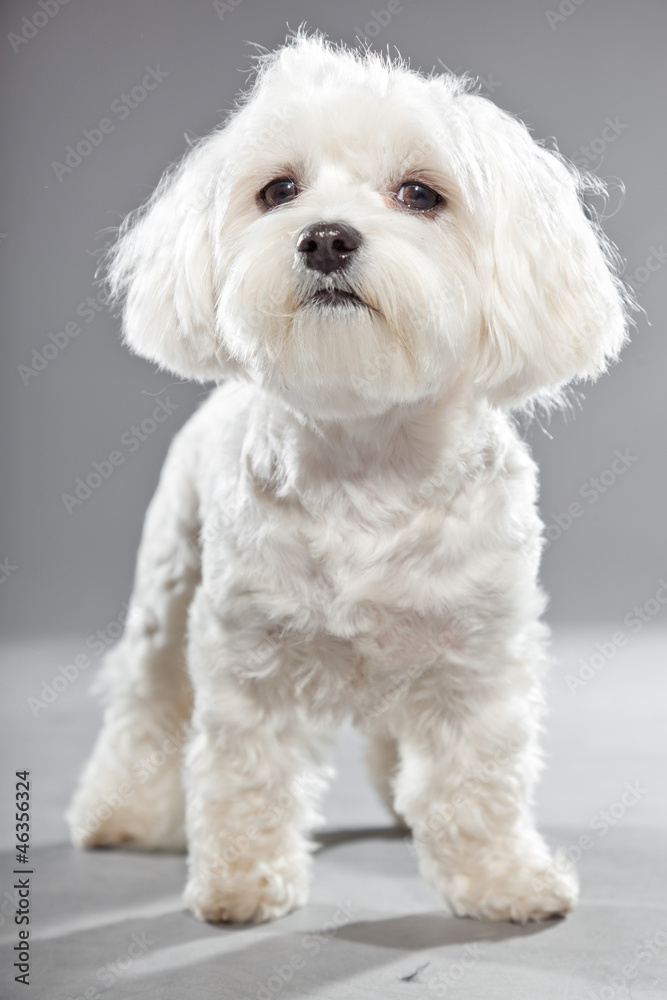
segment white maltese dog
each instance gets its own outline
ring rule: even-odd
[[[124,337],[135,352],[184,377],[222,383],[174,439],[146,519],[128,625],[103,669],[109,698],[104,725],[68,814],[74,841],[83,846],[129,844],[155,849],[189,845],[189,878],[184,898],[197,916],[212,921],[265,921],[306,901],[316,808],[328,771],[323,755],[333,727],[349,715],[368,740],[369,772],[391,812],[412,829],[423,872],[458,915],[520,922],[566,913],[577,897],[577,878],[561,857],[552,858],[532,819],[531,795],[541,762],[537,742],[545,660],[544,598],[537,581],[543,529],[536,508],[536,468],[509,415],[537,402],[557,403],[568,380],[599,375],[625,342],[628,308],[612,250],[582,205],[585,183],[571,166],[533,141],[526,127],[452,75],[425,78],[399,64],[300,34],[260,62],[256,82],[226,125],[194,147],[122,231],[110,261],[110,288],[124,303]]]

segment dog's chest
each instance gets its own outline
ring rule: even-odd
[[[349,489],[332,487],[325,501],[308,510],[296,495],[282,495],[247,473],[236,486],[234,496],[220,494],[215,502],[234,512],[219,540],[207,577],[227,621],[293,642],[346,644],[353,658],[403,661],[437,645],[457,615],[445,593],[455,553],[448,538],[452,529],[445,512],[409,494],[388,496],[387,487],[362,482]]]

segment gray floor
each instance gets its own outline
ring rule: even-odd
[[[538,798],[538,820],[552,843],[570,847],[587,831],[591,842],[579,864],[582,886],[581,904],[567,920],[520,927],[455,919],[419,876],[410,843],[390,828],[359,764],[360,744],[354,731],[344,730],[334,752],[338,776],[329,793],[310,905],[274,924],[248,928],[213,927],[196,922],[180,903],[185,866],[182,856],[75,851],[67,845],[62,813],[99,721],[99,711],[87,696],[92,666],[35,717],[27,699],[43,697],[42,685],[85,647],[85,639],[3,647],[2,753],[0,850],[0,939],[4,998],[180,998],[186,993],[199,998],[405,998],[455,997],[545,1000],[656,1000],[667,997],[667,784],[664,777],[667,745],[665,726],[667,632],[649,624],[572,695],[565,680],[615,632],[614,624],[584,631],[556,633],[555,652],[560,662],[549,677],[550,714],[545,742],[550,757]],[[18,933],[13,921],[13,775],[24,767],[32,770],[32,861],[31,986],[15,985],[12,952]],[[619,801],[628,782],[638,790],[638,801],[628,808]]]

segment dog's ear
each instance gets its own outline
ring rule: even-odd
[[[214,200],[224,165],[224,134],[218,133],[190,151],[175,171],[167,172],[146,205],[128,217],[108,258],[107,281],[111,299],[122,303],[123,337],[131,349],[174,373],[199,380],[219,379],[229,372],[230,364],[221,336],[216,327],[215,304],[214,254],[210,232]]]
[[[482,97],[463,95],[483,158],[482,182],[478,191],[480,208],[476,222],[482,229],[477,238],[483,305],[477,380],[493,404],[510,407],[523,405],[532,398],[559,399],[559,388],[573,378],[595,378],[619,352],[626,338],[626,292],[615,274],[614,250],[585,211],[582,197],[584,182],[575,169],[534,141],[525,126]]]

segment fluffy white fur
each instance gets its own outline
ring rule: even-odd
[[[532,140],[526,128],[454,76],[422,77],[399,64],[300,35],[261,61],[255,85],[225,126],[197,145],[123,230],[110,262],[111,288],[124,302],[124,337],[136,352],[183,376],[224,382],[175,438],[146,519],[128,628],[104,668],[109,700],[105,723],[68,815],[75,842],[88,846],[130,843],[156,848],[188,843],[190,872],[185,899],[197,915],[210,920],[261,921],[282,915],[307,898],[311,828],[326,774],[322,748],[336,723],[350,714],[368,738],[370,771],[389,808],[413,829],[423,871],[459,915],[524,921],[567,912],[576,898],[576,875],[553,859],[534,826],[529,803],[540,760],[537,741],[545,642],[544,599],[537,582],[542,527],[536,509],[536,469],[508,414],[539,399],[552,403],[568,380],[599,375],[625,342],[626,310],[611,251],[582,206],[583,181],[571,167]],[[345,222],[364,239],[348,270],[325,275],[305,268],[295,244],[304,227],[320,220]],[[403,181],[417,179],[445,197],[433,214],[408,209],[394,197]],[[298,180],[299,197],[270,211],[256,197],[268,181],[286,175]],[[308,304],[315,291],[336,287],[355,292],[368,306]]]

